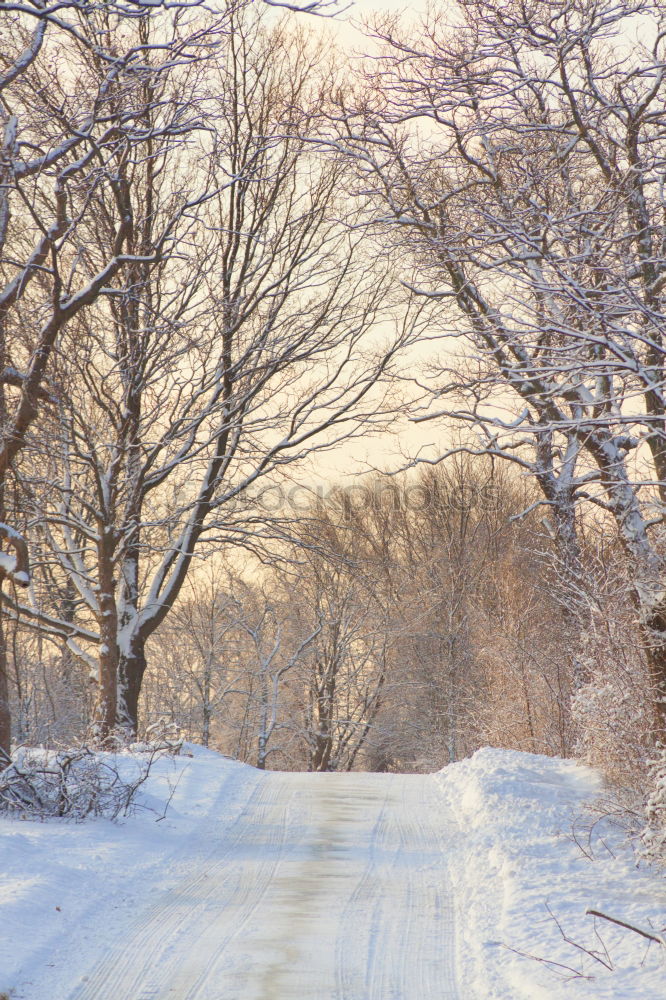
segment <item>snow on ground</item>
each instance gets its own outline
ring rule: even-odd
[[[168,963],[183,973],[183,956],[217,948],[206,975],[227,976],[235,968],[244,989],[205,986],[181,994],[210,1000],[261,997],[314,1000],[406,1000],[456,995],[459,1000],[659,1000],[666,995],[666,951],[628,931],[597,921],[596,929],[607,950],[613,972],[564,941],[547,905],[569,938],[584,947],[603,951],[588,906],[648,928],[664,928],[666,895],[664,877],[636,864],[620,830],[600,821],[589,841],[583,831],[588,804],[602,791],[596,773],[568,761],[488,749],[431,777],[383,775],[270,775],[191,745],[179,757],[158,760],[140,794],[142,809],[119,824],[97,819],[81,823],[0,818],[0,988],[14,1000],[66,1000],[70,997],[106,996],[105,989],[135,981],[137,988],[112,993],[117,1000],[167,996],[158,984],[173,982],[161,971],[147,978],[144,944],[135,946],[135,979],[126,947],[127,934],[141,931],[157,965]],[[312,982],[309,990],[295,964],[309,970],[315,953],[323,974],[330,967],[330,989]],[[431,961],[447,947],[455,954],[441,956],[442,965],[458,982],[444,993]],[[590,861],[570,836],[575,820],[583,848],[595,858]],[[568,967],[559,969],[519,955],[517,950]],[[269,955],[271,968],[248,970]],[[455,916],[455,946],[448,928],[451,911]],[[225,934],[206,931],[213,918]],[[230,912],[241,905],[244,924]]]
[[[177,758],[166,756],[155,762],[139,797],[141,808],[132,816],[117,823],[99,819],[77,823],[55,820],[46,822],[0,818],[0,998],[4,990],[14,1000],[65,1000],[72,984],[82,977],[114,936],[130,923],[134,913],[181,876],[204,851],[212,820],[220,820],[220,812],[229,823],[239,814],[255,783],[256,770],[199,747],[187,745]],[[129,781],[144,763],[127,755],[124,770]]]
[[[601,778],[592,770],[572,762],[512,751],[483,749],[467,760],[449,766],[436,776],[459,821],[461,834],[451,848],[450,871],[455,895],[462,981],[473,1000],[658,1000],[666,996],[666,950],[626,930],[584,914],[589,907],[649,930],[666,931],[666,879],[646,866],[639,867],[622,828],[588,808],[603,794]],[[564,939],[563,934],[578,945],[598,954],[612,967],[612,971]]]

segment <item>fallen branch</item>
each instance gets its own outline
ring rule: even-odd
[[[617,925],[635,932],[648,940],[656,942],[662,946],[666,947],[666,941],[662,935],[657,935],[622,920],[613,917],[593,909],[587,909],[585,914],[601,918]]]

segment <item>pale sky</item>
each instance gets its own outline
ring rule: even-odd
[[[350,44],[355,47],[363,48],[363,38],[362,33],[354,28],[354,24],[370,18],[375,14],[397,13],[413,14],[426,9],[426,0],[421,0],[415,3],[410,3],[405,0],[352,0],[348,10],[330,21],[338,24],[337,30],[343,38],[348,39]],[[341,6],[344,7],[344,0],[341,0]]]
[[[320,454],[313,458],[310,468],[313,482],[320,481],[326,485],[338,480],[344,484],[371,468],[396,469],[404,466],[408,459],[422,450],[431,458],[444,449],[447,430],[442,422],[429,422],[425,424],[416,424],[402,416],[392,432],[379,437],[375,434],[355,439],[341,445],[333,452]],[[345,52],[351,55],[367,51],[368,43],[361,30],[353,26],[377,13],[403,13],[413,15],[426,9],[427,0],[420,0],[410,3],[406,0],[354,0],[343,14],[320,21],[342,41]],[[425,351],[411,350],[405,360],[405,374],[418,374],[417,367],[433,349],[432,343]],[[344,0],[340,0],[340,6],[344,8]],[[319,19],[311,18],[311,24]]]

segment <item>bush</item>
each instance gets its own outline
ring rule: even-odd
[[[666,862],[666,747],[661,747],[656,758],[649,765],[650,788],[646,802],[646,825],[641,836],[645,855],[651,860]]]
[[[69,818],[79,821],[91,816],[104,817],[114,820],[132,812],[136,804],[137,791],[146,780],[155,759],[165,753],[177,752],[178,745],[144,744],[132,755],[93,751],[86,746],[57,752],[38,749],[20,748],[0,775],[0,812],[34,818]]]

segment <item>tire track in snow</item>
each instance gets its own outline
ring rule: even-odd
[[[450,834],[454,826],[432,776],[415,776],[403,784],[403,808],[395,812],[400,842],[399,856],[404,859],[414,855],[414,863],[403,866],[406,877],[402,881],[403,892],[401,905],[396,905],[395,912],[405,914],[404,926],[398,921],[393,924],[394,944],[401,944],[402,965],[393,991],[378,992],[377,997],[401,997],[409,977],[406,962],[419,974],[413,994],[427,1000],[454,1000],[458,995],[455,982],[453,908],[446,859],[446,834]],[[447,955],[448,961],[442,962],[441,955]]]
[[[270,852],[264,855],[258,867],[256,884],[242,885],[242,865],[235,863],[243,856],[249,814],[257,825],[277,807],[282,821],[271,830],[270,843],[279,852],[286,836],[288,802],[280,803],[281,788],[259,775],[238,819],[225,831],[226,837],[213,848],[194,876],[190,875],[158,898],[114,943],[109,953],[80,987],[71,994],[71,1000],[150,1000],[170,996],[187,997],[194,972],[190,967],[193,947],[202,938],[204,943],[196,949],[198,958],[203,955],[210,961],[207,945],[225,946],[226,940],[214,920],[225,900],[236,899],[240,917],[226,936],[229,940],[238,933],[270,881],[277,859]],[[174,985],[183,981],[183,970],[187,967],[187,992],[174,993]]]
[[[453,935],[445,854],[447,829],[452,825],[446,804],[433,776],[268,773],[257,776],[237,820],[223,831],[189,877],[182,879],[141,914],[69,1000],[430,1000],[458,1000],[453,963]]]
[[[283,780],[296,789],[295,795],[306,807],[305,822],[290,850],[281,861],[276,879],[267,896],[263,925],[255,928],[238,956],[239,978],[228,1000],[284,1000],[314,998],[336,1000],[336,943],[347,900],[354,895],[367,861],[374,827],[381,823],[381,813],[386,802],[386,785],[379,776],[346,774],[302,775],[283,775]]]
[[[337,1000],[454,1000],[458,995],[455,982],[453,920],[448,884],[444,833],[450,826],[446,819],[447,810],[433,779],[428,776],[395,776],[388,799],[392,804],[385,816],[386,821],[377,826],[367,868],[349,902],[337,945]]]
[[[378,929],[381,923],[382,896],[377,876],[378,864],[378,854],[385,840],[391,796],[391,779],[382,776],[385,790],[382,804],[373,827],[369,841],[367,863],[361,878],[347,902],[340,919],[340,931],[336,944],[336,999],[360,996],[359,990],[366,992],[371,988],[377,954]],[[348,933],[353,926],[354,934]],[[365,930],[364,923],[369,924]]]
[[[215,988],[219,997],[231,996],[225,991],[227,975],[227,951],[236,939],[241,936],[251,918],[259,911],[286,847],[290,824],[292,797],[285,794],[280,784],[267,778],[259,806],[245,815],[245,834],[239,837],[240,851],[236,850],[230,859],[240,861],[232,881],[224,882],[224,893],[215,893],[212,905],[206,914],[206,926],[196,942],[196,949],[191,949],[187,961],[180,963],[176,974],[163,979],[160,997],[173,997],[179,1000],[210,1000]],[[259,837],[262,848],[258,865],[248,843],[248,823],[256,829],[264,826],[262,817],[272,817],[276,812],[280,823],[269,823],[268,838]],[[233,899],[233,910],[225,914],[225,904]]]

